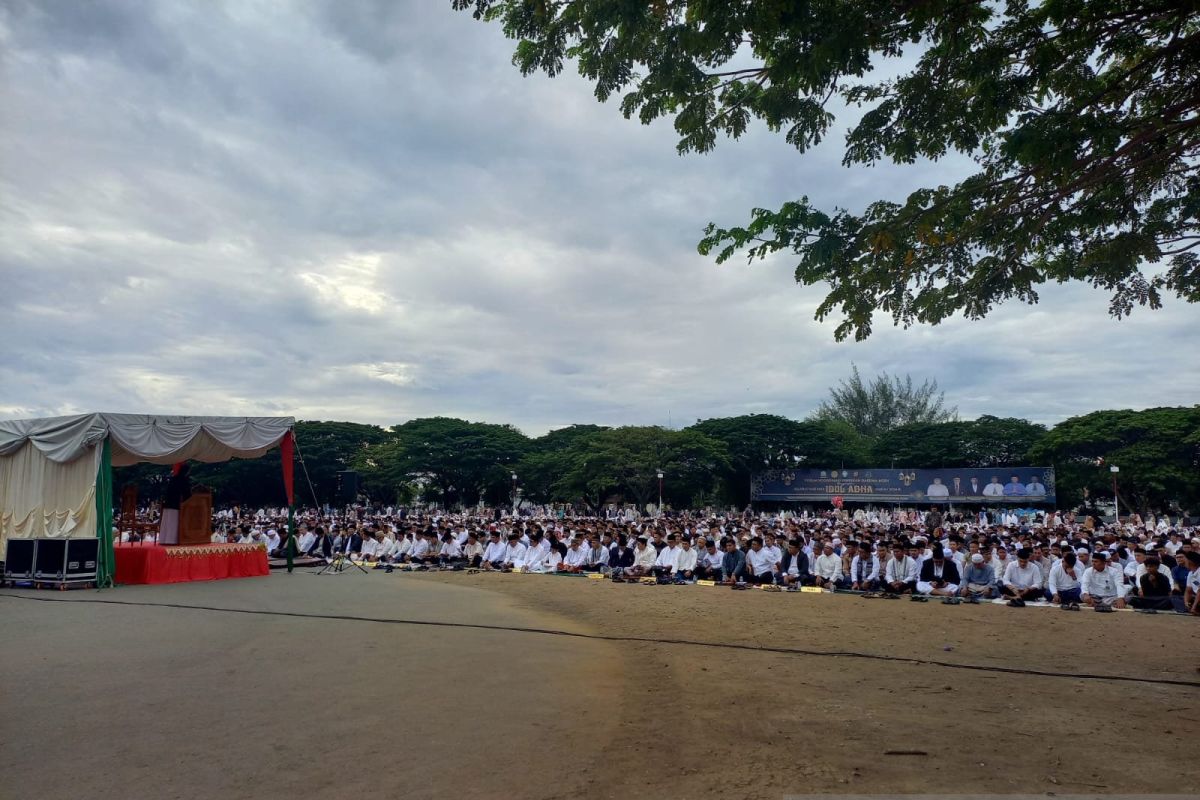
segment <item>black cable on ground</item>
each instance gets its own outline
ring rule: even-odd
[[[457,628],[525,633],[605,641],[679,645],[795,655],[850,658],[939,666],[956,669],[1045,677],[1114,681],[1200,688],[1200,681],[1084,673],[1075,673],[949,662],[937,660],[846,651],[822,651],[794,648],[680,639],[581,633],[551,629],[438,621],[366,617],[359,616],[227,608],[169,603],[153,603],[102,599],[76,600],[60,597],[41,597],[0,593],[0,597],[47,602],[103,604],[169,608],[227,613],[418,626]]]

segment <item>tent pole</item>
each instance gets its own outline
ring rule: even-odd
[[[115,565],[114,543],[112,534],[113,514],[112,498],[113,486],[110,439],[106,436],[101,445],[101,456],[95,484],[96,528],[98,543],[97,574],[96,585],[98,589],[114,587]]]
[[[295,538],[295,521],[294,478],[294,449],[295,443],[293,431],[289,429],[280,442],[281,460],[285,492],[288,502],[288,515],[287,538],[285,545],[286,564],[289,575],[293,572],[296,543]]]

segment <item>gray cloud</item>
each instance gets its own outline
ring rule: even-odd
[[[0,244],[6,338],[0,353],[0,416],[97,409],[223,413],[263,412],[390,423],[429,413],[512,422],[533,433],[573,422],[685,424],[701,417],[764,411],[803,417],[855,361],[866,373],[886,369],[937,378],[964,414],[1018,415],[1049,422],[1096,408],[1191,403],[1200,393],[1200,371],[1179,359],[1200,328],[1181,305],[1119,323],[1106,318],[1106,298],[1084,287],[1048,287],[1039,307],[1007,306],[985,321],[896,330],[883,318],[867,343],[833,343],[832,324],[812,321],[820,289],[794,286],[788,260],[718,266],[694,252],[704,222],[741,223],[751,208],[807,194],[820,204],[856,207],[930,181],[951,182],[966,169],[961,159],[909,168],[843,169],[837,138],[803,158],[761,129],[706,156],[677,157],[670,125],[639,126],[591,98],[591,87],[574,75],[522,78],[510,64],[511,45],[495,29],[449,11],[449,2],[280,4],[40,3],[0,2]]]

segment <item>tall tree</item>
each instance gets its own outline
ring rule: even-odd
[[[840,381],[838,387],[831,387],[829,400],[822,402],[814,416],[820,420],[840,420],[847,423],[864,436],[873,437],[901,425],[938,423],[956,419],[957,409],[944,406],[944,392],[939,392],[936,380],[927,380],[919,386],[914,385],[910,375],[902,377],[881,373],[868,383],[863,380],[856,365],[850,378]]]
[[[952,421],[936,423],[923,422],[904,424],[882,431],[875,441],[873,450],[877,467],[893,466],[920,468],[961,467],[973,466],[966,444],[971,424],[967,422]]]
[[[536,503],[561,502],[571,502],[578,499],[560,485],[570,463],[570,451],[609,428],[603,426],[588,424],[577,424],[551,431],[531,441],[529,451],[515,467],[523,497]]]
[[[1023,419],[1013,418],[1001,418],[989,415],[983,415],[967,424],[963,445],[970,467],[1017,466],[1030,463],[1031,452],[1047,433],[1046,427]]]
[[[411,484],[423,487],[426,498],[440,501],[448,505],[459,504],[470,505],[482,500],[499,504],[507,502],[511,488],[510,472],[528,450],[530,440],[513,426],[471,422],[447,417],[418,418],[392,428],[393,438],[381,444],[370,447],[359,456],[359,463],[372,480],[398,486]]]
[[[751,260],[782,251],[798,256],[797,282],[829,286],[816,317],[837,317],[836,338],[869,336],[875,311],[887,311],[897,324],[936,323],[956,313],[978,319],[1009,298],[1033,303],[1045,282],[1083,281],[1111,292],[1110,313],[1122,317],[1138,305],[1158,308],[1165,294],[1200,301],[1200,90],[1200,26],[1196,3],[1134,0],[1030,2],[832,0],[820,3],[672,0],[453,0],[453,7],[502,24],[506,35],[519,41],[513,60],[524,74],[540,71],[556,76],[573,57],[601,101],[620,94],[622,113],[646,122],[673,116],[680,153],[710,151],[720,134],[739,138],[757,118],[803,153],[820,142],[835,125],[838,106],[862,108],[846,133],[844,165],[937,160],[955,151],[973,157],[979,171],[959,183],[918,189],[902,203],[880,200],[855,210],[819,210],[804,197],[774,210],[755,208],[746,227],[708,228],[699,249],[724,261],[743,249]],[[867,79],[880,66],[884,77]]]
[[[1034,459],[1055,465],[1060,497],[1071,503],[1081,501],[1086,490],[1094,497],[1111,497],[1111,465],[1119,466],[1118,480],[1122,501],[1141,511],[1170,509],[1176,502],[1185,510],[1200,508],[1200,406],[1176,408],[1155,408],[1143,410],[1099,411],[1065,420],[1049,431],[1033,449]]]
[[[674,431],[658,427],[629,426],[604,431],[578,441],[566,451],[565,472],[558,484],[559,491],[573,499],[581,499],[595,509],[609,496],[617,493],[640,508],[657,499],[659,469],[664,473],[664,496],[666,501],[678,506],[687,506],[698,494],[712,492],[718,474],[730,467],[728,454],[723,443],[694,430]]]
[[[815,421],[799,422],[775,415],[757,414],[705,420],[687,428],[711,437],[723,443],[730,454],[730,468],[722,476],[724,484],[722,495],[729,502],[740,507],[748,502],[752,475],[760,471],[802,466],[864,466],[868,445],[850,426],[834,421]]]
[[[296,490],[298,502],[312,502],[313,491],[321,504],[336,502],[337,472],[354,468],[360,454],[371,446],[381,444],[392,436],[380,426],[345,422],[299,421],[295,428],[297,447],[303,458],[303,468],[298,464],[296,468]],[[364,487],[369,495],[381,500],[394,500],[385,487],[377,487],[366,481]],[[312,481],[312,489],[308,485],[308,480]]]

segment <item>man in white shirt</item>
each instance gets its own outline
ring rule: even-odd
[[[1083,570],[1079,568],[1076,554],[1068,549],[1061,559],[1050,568],[1047,591],[1051,596],[1051,602],[1057,604],[1077,607],[1081,599],[1081,581]]]
[[[1007,564],[1002,580],[1001,592],[1003,596],[1024,601],[1043,600],[1041,569],[1029,560],[1031,554],[1029,550],[1023,548],[1018,550],[1016,563]]]
[[[864,543],[851,561],[849,577],[851,589],[857,591],[875,591],[879,585],[880,571],[879,559],[870,552],[868,543]]]
[[[698,560],[698,551],[692,547],[691,540],[685,536],[680,545],[680,550],[677,555],[674,575],[676,583],[685,583],[693,581]]]
[[[637,577],[648,575],[654,568],[658,554],[654,548],[648,546],[647,536],[639,536],[634,547],[634,563],[629,569],[630,574]]]
[[[438,554],[438,562],[443,566],[452,566],[461,565],[462,561],[462,551],[453,533],[447,532],[441,538],[441,544]]]
[[[522,561],[513,565],[529,572],[538,572],[543,571],[543,565],[552,550],[557,550],[550,538],[535,531],[529,539],[529,543],[521,542],[526,548]]]
[[[771,553],[764,548],[762,539],[758,537],[752,537],[749,550],[746,554],[745,565],[745,578],[747,582],[758,584],[773,584],[776,564],[772,559]]]
[[[361,550],[358,554],[360,560],[368,562],[377,562],[382,538],[382,534],[377,532],[373,535],[365,535]]]
[[[424,535],[418,534],[414,537],[412,546],[402,559],[407,563],[423,564],[433,558],[430,543]]]
[[[313,548],[316,542],[316,535],[313,531],[309,530],[306,524],[301,524],[301,533],[298,542],[298,552],[303,555],[308,554]]]
[[[582,572],[587,563],[587,558],[590,551],[582,545],[582,541],[577,535],[571,542],[563,559],[562,564],[559,569],[562,571],[574,573]]]
[[[675,534],[668,534],[666,545],[659,552],[653,568],[653,572],[657,578],[671,578],[676,568],[678,555],[681,549],[678,545]]]
[[[481,567],[486,570],[497,570],[503,567],[507,546],[501,539],[500,533],[494,529],[489,532],[489,542],[485,548],[481,561]]]
[[[998,476],[993,476],[990,482],[983,488],[983,496],[992,497],[1002,497],[1004,494],[1004,485],[1000,481]]]
[[[835,589],[838,581],[842,578],[842,562],[840,557],[834,554],[832,543],[825,543],[822,549],[822,554],[816,558],[813,568],[814,585],[831,591]]]
[[[528,547],[520,541],[520,535],[514,532],[509,534],[508,541],[503,558],[502,569],[507,570],[523,567],[527,553]]]
[[[906,554],[904,544],[900,542],[896,542],[893,548],[893,558],[886,563],[884,582],[888,591],[896,594],[915,593],[918,575],[916,561]]]
[[[1107,607],[1124,608],[1127,589],[1120,571],[1108,564],[1107,555],[1104,551],[1100,550],[1093,554],[1092,566],[1085,571],[1081,580],[1081,600],[1090,607]]]
[[[470,568],[480,568],[482,559],[485,550],[484,546],[479,540],[477,533],[472,530],[468,533],[466,543],[463,547],[463,551],[462,555],[466,562],[466,566]]]
[[[722,567],[724,556],[715,539],[710,539],[704,545],[702,551],[698,554],[697,565],[695,569],[696,578],[718,581],[722,580]]]
[[[945,498],[949,498],[949,488],[943,483],[941,477],[935,477],[932,484],[928,485],[926,493],[927,497],[932,499]]]

